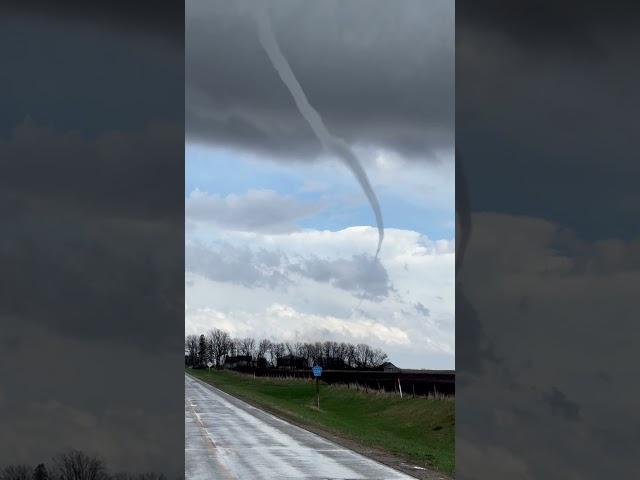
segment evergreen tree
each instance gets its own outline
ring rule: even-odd
[[[48,480],[49,478],[48,472],[45,465],[41,463],[34,469],[33,476],[32,475],[33,480]]]
[[[198,351],[199,365],[203,367],[206,363],[207,344],[205,334],[201,334],[199,340],[199,347]]]

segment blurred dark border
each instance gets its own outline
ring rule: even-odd
[[[577,479],[636,478],[640,429],[638,378],[638,286],[640,282],[640,196],[638,188],[637,121],[640,68],[637,52],[639,6],[632,2],[495,2],[456,1],[457,268],[456,309],[456,479]]]
[[[3,93],[0,110],[0,206],[3,227],[0,242],[0,379],[0,476],[11,479],[21,471],[36,472],[39,479],[54,476],[75,464],[91,465],[99,479],[106,475],[132,478],[147,473],[146,479],[184,477],[183,362],[184,290],[184,2],[73,2],[24,1],[0,3],[0,46],[3,63],[0,79]],[[1,470],[9,464],[18,470]]]

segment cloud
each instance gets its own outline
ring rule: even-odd
[[[183,437],[166,433],[183,431],[181,351],[183,295],[184,193],[182,180],[184,148],[183,37],[182,5],[153,7],[149,16],[148,1],[125,8],[76,2],[49,3],[28,1],[1,4],[0,25],[5,40],[0,47],[4,63],[3,90],[8,92],[0,117],[0,213],[4,223],[0,254],[4,284],[0,290],[0,377],[2,381],[0,423],[11,435],[0,438],[0,465],[17,462],[36,464],[71,446],[100,454],[116,470],[156,470],[174,478],[184,473]],[[145,375],[131,374],[137,367],[146,371]]]
[[[149,195],[147,187],[151,185],[169,185],[175,183],[175,161],[184,155],[180,148],[181,128],[175,124],[153,122],[131,132],[115,131],[101,133],[96,136],[85,134],[78,130],[62,130],[42,125],[27,117],[13,128],[8,137],[0,137],[0,167],[4,173],[0,178],[0,185],[7,196],[18,195],[23,208],[34,207],[43,212],[63,207],[70,213],[98,215],[103,218],[119,219],[161,220],[181,215],[181,201],[177,202],[173,190],[164,195]],[[30,195],[22,195],[27,188]]]
[[[477,478],[477,472],[481,472],[486,475],[495,480],[510,480],[516,478],[524,480],[532,480],[535,478],[531,473],[524,461],[508,449],[499,446],[491,445],[485,445],[479,446],[475,444],[456,438],[456,478],[463,480],[469,480]]]
[[[312,103],[325,120],[329,129],[351,144],[385,146],[389,149],[424,159],[439,149],[451,147],[453,141],[454,5],[449,1],[423,2],[411,0],[392,5],[383,1],[373,1],[366,4],[330,1],[300,7],[285,1],[270,2],[271,17],[275,35],[294,72]],[[256,151],[278,159],[307,160],[315,158],[321,152],[319,144],[299,114],[289,94],[258,43],[256,22],[236,3],[197,0],[187,3],[186,10],[186,132],[188,141],[223,144]]]
[[[457,378],[461,393],[458,397],[457,439],[464,447],[457,450],[462,456],[475,443],[509,451],[532,478],[612,478],[635,467],[636,456],[628,450],[607,447],[635,443],[640,420],[635,412],[639,390],[627,381],[638,376],[638,367],[630,359],[636,356],[636,347],[631,339],[637,329],[635,311],[640,271],[637,240],[587,240],[557,223],[540,218],[493,213],[472,215],[474,228],[465,262],[461,269],[457,291],[456,317]],[[493,475],[495,463],[479,456],[472,472],[458,472],[462,478]],[[616,389],[625,389],[625,396],[611,395]],[[605,450],[609,462],[600,461]]]
[[[0,348],[0,375],[3,380],[0,395],[0,424],[12,434],[0,436],[0,465],[23,463],[31,464],[46,463],[55,455],[68,448],[77,448],[104,458],[112,471],[158,471],[174,477],[181,474],[182,461],[176,461],[175,452],[183,448],[184,440],[181,435],[166,434],[182,432],[183,424],[181,396],[167,394],[167,388],[179,387],[182,380],[181,364],[176,363],[177,356],[172,352],[141,352],[137,346],[97,340],[77,339],[54,332],[51,328],[23,321],[17,322],[2,317],[2,335],[17,336],[25,341]],[[145,378],[141,378],[131,366],[146,370]],[[38,372],[38,382],[32,381],[34,372]],[[129,333],[135,336],[135,330],[129,328]]]
[[[549,393],[544,395],[544,400],[550,406],[553,413],[562,415],[566,419],[570,421],[575,421],[580,419],[580,407],[574,402],[570,401],[562,391],[556,387],[553,387]]]
[[[323,207],[318,203],[302,203],[292,197],[281,195],[271,190],[250,190],[244,195],[231,194],[224,197],[195,190],[189,196],[186,201],[185,213],[188,221],[195,222],[208,222],[230,230],[278,233],[285,233],[296,229],[295,222],[319,212]]]
[[[182,127],[157,124],[128,132],[120,131],[93,135],[51,127],[27,119],[0,140],[0,210],[4,230],[0,258],[4,280],[0,295],[0,376],[3,380],[0,425],[12,432],[11,439],[0,439],[0,465],[16,462],[45,462],[65,448],[80,448],[99,454],[116,470],[158,470],[174,477],[183,469],[183,459],[174,454],[182,447],[183,439],[162,433],[182,430],[181,397],[158,389],[180,389],[182,382],[180,367],[181,323],[183,297],[183,189],[178,179],[176,159],[183,155]],[[153,371],[141,378],[128,376],[132,365]],[[38,372],[38,380],[33,383],[33,372]],[[162,378],[153,373],[163,371]]]
[[[423,315],[428,317],[430,314],[430,310],[426,307],[420,302],[417,302],[414,306],[417,312]]]
[[[329,282],[335,287],[354,292],[371,300],[378,301],[388,296],[392,286],[386,270],[377,258],[362,254],[353,256],[349,259],[340,259],[328,260],[316,258],[309,258],[292,267],[292,271],[299,273],[304,276],[318,282]]]
[[[184,31],[181,27],[181,22],[175,22],[176,18],[183,15],[183,5],[169,3],[165,4],[144,0],[128,5],[115,2],[107,6],[96,3],[73,1],[58,2],[55,6],[45,0],[25,0],[18,2],[4,2],[0,5],[0,9],[6,13],[38,16],[44,15],[50,19],[77,24],[89,24],[95,27],[104,28],[121,32],[154,34],[171,41],[177,45],[182,45],[184,38]],[[153,15],[148,14],[153,9]]]
[[[237,245],[263,245],[278,248],[291,256],[308,256],[310,252],[321,258],[341,258],[360,255],[364,252],[373,251],[377,241],[377,229],[365,226],[354,226],[335,231],[327,230],[303,229],[284,235],[264,233],[227,231],[216,231],[216,238]],[[454,256],[455,241],[451,239],[445,239],[433,240],[416,231],[393,228],[386,228],[386,235],[393,239],[387,243],[381,253],[381,260],[383,264],[390,259],[408,257],[413,257],[417,260],[425,260],[437,256]],[[190,233],[189,240],[205,240],[211,237],[213,231],[203,228]]]
[[[629,98],[636,98],[640,70],[635,62],[638,33],[632,22],[637,16],[637,4],[603,9],[595,2],[565,2],[558,9],[552,1],[522,7],[493,1],[481,6],[476,2],[457,3],[456,14],[456,144],[463,156],[474,210],[474,231],[458,284],[456,312],[458,382],[456,449],[461,468],[470,445],[491,445],[514,454],[532,478],[593,479],[627,477],[637,469],[637,446],[640,421],[636,408],[640,391],[630,378],[637,378],[637,288],[640,278],[636,255],[639,234],[637,182],[640,170],[637,160],[636,108]],[[461,478],[494,477],[497,462],[487,455],[466,472],[456,471]],[[506,472],[505,479],[523,476]]]
[[[273,288],[284,287],[290,283],[286,270],[283,266],[288,260],[284,254],[262,250],[253,253],[248,247],[236,248],[229,244],[222,244],[215,249],[206,247],[198,243],[194,244],[188,243],[185,249],[185,271],[195,273],[214,281],[229,282],[238,284],[249,288],[264,287]]]
[[[554,56],[568,53],[581,55],[590,54],[597,48],[597,35],[601,30],[618,29],[633,29],[632,16],[639,11],[637,5],[632,3],[619,8],[601,9],[599,2],[571,0],[559,5],[553,2],[539,2],[535,5],[517,6],[513,4],[505,4],[499,0],[490,0],[481,6],[474,2],[467,2],[456,10],[457,31],[472,29],[494,34],[499,33],[508,37],[511,43],[516,43],[518,47],[530,51],[541,51]],[[544,21],[545,29],[539,28]]]
[[[269,338],[276,341],[348,341],[355,343],[368,342],[375,346],[409,345],[410,341],[409,335],[401,329],[381,322],[365,318],[340,318],[328,315],[322,315],[300,312],[288,305],[274,303],[268,306],[263,311],[249,313],[241,310],[229,312],[223,312],[208,308],[186,311],[189,318],[186,331],[190,333],[200,333],[214,327],[226,329],[234,336],[252,336],[260,338]]]
[[[68,132],[42,127],[30,120],[17,126],[8,139],[0,140],[0,167],[4,173],[0,178],[0,210],[6,231],[0,255],[4,275],[12,280],[0,291],[0,315],[46,326],[57,332],[79,338],[108,340],[126,344],[137,342],[140,347],[151,350],[173,348],[177,340],[170,320],[180,311],[183,298],[174,294],[181,291],[183,230],[181,202],[183,198],[180,186],[175,183],[175,159],[181,155],[181,135],[178,126],[154,125],[132,133],[114,132],[89,139],[77,132]],[[131,322],[135,323],[144,335],[131,336]],[[151,182],[155,185],[176,185],[160,191],[147,187]],[[146,160],[153,159],[153,178]],[[176,251],[176,256],[167,256],[166,251]]]
[[[363,246],[376,241],[376,229],[372,227],[354,227],[335,232],[306,229],[286,235],[261,234],[242,232],[218,232],[215,240],[204,243],[210,234],[206,231],[196,231],[186,243],[187,272],[185,280],[186,301],[189,307],[185,312],[185,325],[188,332],[205,331],[214,327],[226,329],[239,336],[261,332],[265,336],[288,338],[296,336],[303,338],[367,340],[385,349],[396,363],[408,367],[453,368],[454,336],[453,241],[432,241],[415,232],[392,229],[387,230],[388,245],[377,262],[372,263],[372,257],[362,254]],[[413,308],[418,302],[431,305],[427,316]]]
[[[471,187],[474,207],[476,211],[494,211],[541,216],[575,230],[586,238],[601,239],[603,235],[629,239],[640,235],[640,224],[636,221],[640,203],[637,186],[640,164],[637,160],[637,138],[629,127],[636,123],[637,109],[628,99],[636,97],[640,74],[633,46],[640,40],[640,34],[632,21],[639,13],[637,4],[601,9],[599,2],[579,2],[571,0],[559,7],[553,2],[537,2],[524,7],[492,0],[486,4],[466,2],[456,9],[456,147],[464,157],[466,175],[477,187]],[[605,158],[611,168],[602,168]]]
[[[374,301],[379,301],[388,296],[393,289],[386,270],[379,260],[367,255],[354,255],[350,258],[322,259],[314,256],[310,251],[306,257],[298,256],[291,257],[279,250],[275,251],[264,248],[253,250],[248,246],[235,247],[225,242],[207,247],[200,243],[188,242],[185,251],[185,268],[187,272],[198,274],[214,281],[235,283],[250,288],[264,287],[272,289],[285,288],[301,277],[321,283],[328,283],[335,287],[352,293],[356,296]]]

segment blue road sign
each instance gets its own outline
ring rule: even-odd
[[[322,372],[322,367],[318,366],[314,366],[313,368],[312,366],[312,370],[314,377],[320,377]]]

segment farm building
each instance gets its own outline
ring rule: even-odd
[[[305,358],[293,355],[285,355],[277,358],[277,368],[299,369],[303,369],[307,367],[307,362]]]
[[[242,367],[251,366],[252,362],[252,357],[249,355],[241,355],[237,356],[229,356],[225,358],[224,364],[224,368],[233,369],[238,367]]]
[[[379,367],[382,371],[387,372],[400,372],[400,368],[399,368],[392,363],[390,362],[385,362]]]

